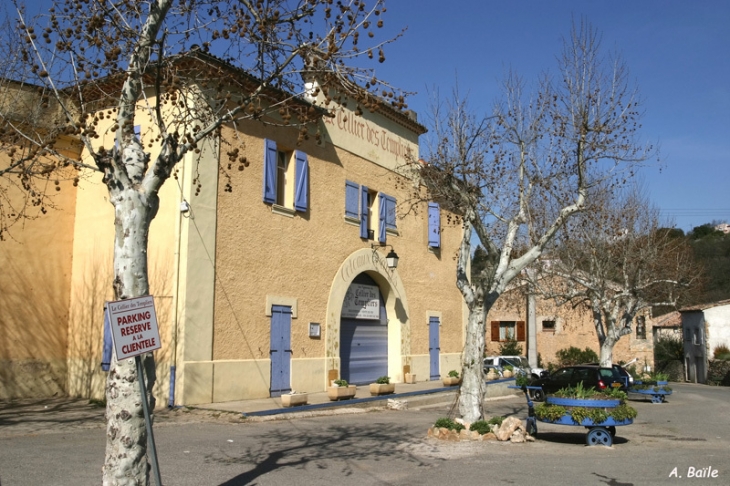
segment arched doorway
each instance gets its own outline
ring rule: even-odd
[[[380,306],[384,308],[384,314],[376,319],[382,327],[373,331],[387,330],[387,372],[379,374],[375,377],[387,375],[395,382],[401,382],[403,378],[403,365],[410,365],[410,324],[408,303],[404,286],[397,270],[388,268],[383,254],[373,249],[361,249],[352,253],[343,262],[333,279],[328,304],[324,340],[325,338],[326,367],[325,386],[329,385],[329,380],[342,376],[342,368],[341,323],[346,295],[356,277],[364,274],[373,281],[379,290]]]
[[[378,377],[388,375],[388,321],[384,298],[377,283],[364,272],[355,277],[345,296],[340,321],[340,340],[341,378],[353,384],[365,384],[375,382]]]

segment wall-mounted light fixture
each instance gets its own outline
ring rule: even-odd
[[[371,244],[371,249],[375,250],[378,248],[382,248],[389,247],[390,249],[389,253],[386,255],[386,259],[387,267],[391,269],[396,269],[398,264],[399,258],[395,252],[392,246],[390,245]]]

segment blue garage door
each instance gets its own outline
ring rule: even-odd
[[[384,305],[384,300],[381,293],[380,298],[380,319],[376,320],[355,319],[342,317],[340,338],[341,378],[353,384],[362,384],[373,383],[377,378],[388,374],[388,336],[387,317]],[[377,286],[371,278],[361,273],[352,283]]]

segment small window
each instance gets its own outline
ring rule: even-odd
[[[377,239],[380,243],[385,243],[388,230],[394,232],[396,228],[396,198],[371,189],[366,186],[345,180],[345,221],[354,224],[360,224],[360,237],[364,239],[373,240]]]
[[[292,157],[292,153],[279,150],[277,153],[277,181],[276,204],[286,207],[290,207],[292,198],[292,185],[290,180],[293,176],[290,172],[290,162]]]
[[[500,321],[500,341],[516,340],[515,321]]]
[[[554,333],[556,329],[556,321],[552,320],[543,320],[542,323],[542,331],[545,332],[549,332]]]
[[[702,334],[701,329],[693,329],[693,337],[692,341],[694,345],[701,345],[702,343]]]
[[[495,342],[518,341],[522,342],[526,340],[525,321],[491,321],[491,340]]]
[[[295,211],[306,212],[308,207],[309,171],[307,155],[300,151],[290,151],[278,148],[276,142],[266,139],[265,144],[264,163],[263,202],[290,210],[292,215]]]
[[[440,208],[438,203],[430,202],[428,204],[428,247],[436,249],[441,247],[441,237]]]
[[[645,340],[646,338],[646,330],[645,317],[643,316],[638,316],[637,318],[636,331],[636,335],[637,339],[640,339]]]

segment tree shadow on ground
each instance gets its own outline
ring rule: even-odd
[[[96,426],[103,427],[105,423],[105,410],[104,406],[97,405],[86,399],[52,398],[48,399],[21,399],[0,401],[0,426],[4,433],[11,433],[16,434],[58,431],[67,427],[88,426],[92,427]]]
[[[220,484],[220,486],[240,486],[250,484],[262,476],[282,468],[304,468],[310,464],[319,469],[336,469],[337,478],[351,478],[355,472],[349,461],[402,461],[418,467],[434,465],[432,461],[426,462],[407,450],[407,442],[419,439],[413,428],[385,423],[381,424],[374,423],[365,425],[341,426],[330,426],[324,425],[318,430],[297,431],[294,427],[267,431],[261,435],[259,445],[245,449],[233,456],[219,452],[205,458],[208,463],[251,465],[252,468]]]

